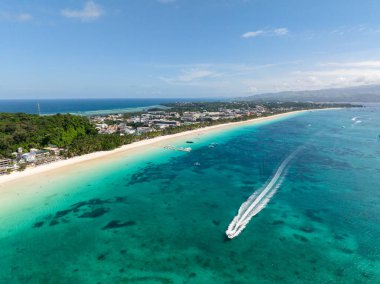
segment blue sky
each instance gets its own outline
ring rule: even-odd
[[[380,83],[380,0],[328,0],[164,0],[96,0],[92,1],[72,0],[62,1],[40,0],[5,0],[0,2],[0,98],[129,97],[203,97],[247,96],[257,93],[280,91],[341,87]]]

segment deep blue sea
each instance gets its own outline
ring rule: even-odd
[[[76,164],[64,172],[52,172],[40,178],[25,178],[20,182],[0,185],[0,283],[380,283],[380,107],[308,112],[264,123],[240,126],[220,131],[215,130],[202,135],[195,134],[169,142],[177,146],[190,146],[194,149],[189,153],[171,151],[159,145],[150,146],[132,155],[118,154],[96,162]],[[264,209],[251,219],[244,231],[232,240],[226,240],[225,231],[241,205],[253,193],[267,184],[282,162],[296,149],[300,149],[282,176],[282,184]],[[187,144],[188,139],[195,143]]]
[[[71,113],[75,114],[86,115],[113,113],[121,113],[131,111],[143,110],[149,107],[158,106],[163,103],[173,102],[194,101],[213,101],[219,99],[191,98],[183,99],[185,98],[155,98],[153,99],[63,99],[19,100],[0,100],[0,112],[9,112],[13,113],[17,112],[21,112],[33,114],[38,114],[38,103],[39,105],[41,114]]]

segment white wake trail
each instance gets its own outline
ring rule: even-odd
[[[268,203],[277,191],[281,184],[285,176],[287,167],[289,163],[300,150],[299,148],[286,158],[281,164],[270,181],[259,190],[252,194],[240,207],[237,214],[229,225],[226,231],[227,236],[231,239],[239,235],[250,221],[252,217],[259,213]]]

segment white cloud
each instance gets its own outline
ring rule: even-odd
[[[265,33],[263,30],[258,30],[256,31],[251,31],[247,32],[242,35],[243,38],[250,38],[259,36]]]
[[[275,28],[277,29],[267,30],[263,30],[249,31],[243,34],[242,35],[243,38],[250,38],[255,37],[267,35],[265,36],[283,36],[288,34],[289,32],[290,31],[286,28]]]
[[[92,21],[97,19],[103,15],[104,13],[103,9],[92,1],[87,1],[84,6],[83,9],[80,10],[64,9],[61,11],[61,15],[68,18],[76,18],[81,20],[82,21]]]
[[[246,86],[247,92],[256,93],[291,91],[316,90],[328,88],[336,88],[349,87],[380,83],[380,66],[376,68],[364,66],[360,65],[357,67],[340,67],[324,65],[324,68],[317,67],[313,70],[302,70],[284,73],[276,75],[276,79],[266,78],[262,80],[258,80],[254,78],[250,79],[242,80],[242,84]]]
[[[27,13],[22,13],[16,14],[4,12],[0,14],[0,20],[12,21],[21,22],[26,22],[31,21],[33,20],[33,16],[31,14]]]
[[[366,68],[380,68],[380,61],[372,60],[373,61],[369,60],[368,61],[364,61],[348,62],[334,62],[324,63],[320,65],[322,66],[328,66],[343,67],[347,67]]]
[[[335,36],[350,36],[350,37],[362,35],[373,35],[379,32],[378,27],[378,26],[359,25],[356,25],[352,26],[341,26],[334,29],[329,32],[330,35]]]
[[[288,34],[289,32],[287,28],[277,28],[279,29],[275,29],[274,32],[275,34],[280,36]]]
[[[189,86],[211,93],[215,91],[225,94],[233,95],[237,96],[249,93],[254,94],[270,92],[292,91],[315,90],[327,88],[335,88],[356,86],[380,83],[380,61],[374,60],[365,60],[365,61],[318,63],[311,64],[310,62],[296,61],[261,64],[262,65],[209,63],[168,65],[156,66],[157,68],[162,69],[162,74],[171,74],[159,78],[163,81],[170,85],[174,85],[180,87]]]

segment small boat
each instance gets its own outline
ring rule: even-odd
[[[195,166],[199,166],[202,165],[198,162],[195,162],[194,165]]]
[[[193,149],[191,147],[187,147],[183,148],[185,147],[183,147],[177,148],[178,151],[189,152]]]
[[[213,148],[218,144],[216,143],[212,143],[207,147],[212,148]]]
[[[166,145],[168,146],[164,146],[163,148],[176,151],[190,152],[193,149],[190,147],[177,147],[170,145]]]
[[[186,141],[186,143],[191,144],[195,142],[192,141]]]

